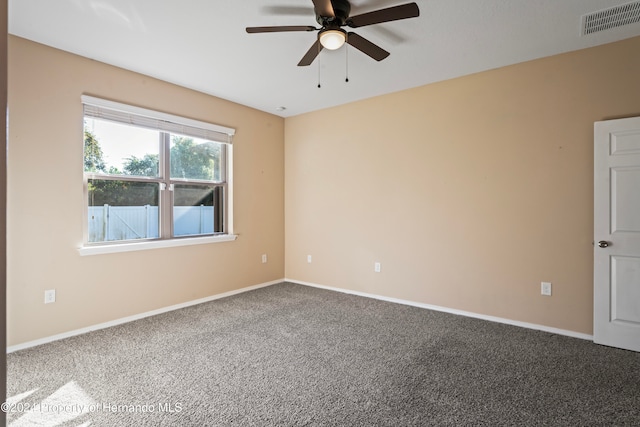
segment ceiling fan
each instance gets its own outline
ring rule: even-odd
[[[250,27],[246,28],[247,33],[287,32],[304,31],[318,31],[318,38],[299,62],[297,66],[307,66],[311,64],[323,48],[334,50],[340,48],[345,42],[379,62],[389,56],[388,52],[375,44],[353,32],[347,32],[341,27],[357,28],[380,23],[411,18],[420,16],[418,5],[414,2],[382,9],[354,16],[349,16],[351,8],[349,0],[313,0],[316,21],[322,26],[318,28],[311,26],[282,26]]]

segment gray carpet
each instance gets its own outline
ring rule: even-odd
[[[9,425],[112,426],[443,426],[447,425],[570,426],[640,425],[640,353],[598,346],[588,341],[298,285],[285,283],[265,288],[9,354],[8,367]]]

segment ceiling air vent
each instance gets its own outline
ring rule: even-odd
[[[606,30],[634,23],[640,22],[640,1],[636,1],[606,9],[583,16],[582,23],[582,35],[587,35]]]

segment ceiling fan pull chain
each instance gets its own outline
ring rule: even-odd
[[[346,73],[345,82],[349,82],[349,56],[348,52],[349,52],[348,46],[345,46],[346,58]]]
[[[318,62],[317,60],[318,68],[318,83],[317,87],[320,88],[321,88],[321,83],[320,68],[321,70],[320,64],[320,60],[319,56],[320,50],[320,44],[318,47]]]

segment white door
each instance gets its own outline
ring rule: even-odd
[[[640,352],[640,117],[595,122],[594,177],[594,342]]]

